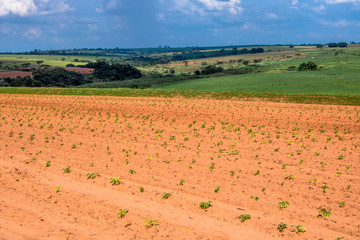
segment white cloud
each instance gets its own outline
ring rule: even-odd
[[[335,22],[327,21],[322,21],[320,22],[324,25],[336,27],[345,27],[350,25],[350,22],[349,22],[345,20],[340,20]]]
[[[31,27],[22,35],[25,37],[29,39],[36,39],[40,38],[40,37],[42,33],[42,31],[38,28]]]
[[[171,10],[179,12],[190,15],[196,15],[205,16],[210,15],[229,14],[235,16],[240,14],[243,12],[243,8],[241,5],[241,0],[170,0],[172,1],[166,0],[158,0],[162,4],[167,3]]]
[[[37,12],[38,12],[38,10],[36,6],[33,1],[34,0],[0,0],[0,16],[5,16],[11,14],[22,16],[25,16],[33,14]]]
[[[326,0],[324,1],[328,4],[337,4],[352,3],[360,3],[360,0]]]
[[[274,19],[272,20],[277,19],[279,18],[277,14],[273,13],[268,13],[267,15],[266,13],[266,18],[269,19]]]
[[[0,17],[5,16],[12,14],[24,17],[24,16],[35,15],[37,14],[42,15],[57,13],[61,13],[73,10],[66,2],[66,0],[0,0]]]

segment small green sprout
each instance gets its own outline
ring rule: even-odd
[[[173,194],[171,193],[172,192],[168,193],[164,192],[162,198],[167,199]]]
[[[279,210],[281,210],[288,207],[289,206],[289,202],[287,200],[286,202],[282,201],[284,202],[279,202],[278,206],[279,208]]]
[[[239,218],[241,222],[243,222],[247,220],[250,220],[251,219],[251,215],[247,214],[243,214],[237,217]]]
[[[203,209],[208,209],[211,205],[211,201],[207,201],[209,202],[201,202],[200,204],[200,208]]]
[[[119,217],[120,218],[124,218],[127,213],[128,213],[128,209],[119,209],[118,213]]]
[[[151,228],[150,227],[159,225],[158,221],[154,220],[151,220],[150,218],[150,220],[146,218],[145,221],[145,225],[147,228]]]
[[[114,178],[110,178],[110,180],[109,180],[111,184],[116,185],[120,185],[121,184],[120,179],[121,178],[118,177]]]
[[[283,223],[279,223],[281,224],[278,224],[277,228],[279,232],[283,232],[284,229],[287,228],[287,225]]]
[[[331,212],[330,211],[325,209],[321,209],[318,213],[318,216],[323,217],[323,216],[326,217],[330,217],[331,216]]]

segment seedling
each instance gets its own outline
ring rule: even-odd
[[[250,220],[251,219],[251,215],[247,214],[243,214],[237,217],[239,218],[241,222],[243,222],[247,220]]]
[[[138,188],[140,189],[140,192],[144,192],[144,188],[142,187]]]
[[[326,194],[326,189],[330,188],[326,186],[321,186],[323,187],[319,187],[322,188],[324,194],[325,192]]]
[[[220,187],[218,186],[219,187],[215,188],[214,192],[217,193],[220,191]]]
[[[182,185],[183,185],[185,181],[183,180],[185,179],[181,179],[179,184]]]
[[[279,208],[279,210],[281,210],[288,207],[289,206],[289,202],[287,201],[285,202],[279,202],[278,206]]]
[[[68,167],[62,169],[64,173],[70,173],[71,171],[70,166],[66,166]]]
[[[61,186],[60,186],[56,188],[55,189],[56,192],[60,192],[60,189],[63,187]]]
[[[120,185],[121,184],[120,179],[119,177],[115,178],[110,178],[110,183],[112,183],[114,185]]]
[[[172,192],[168,193],[164,192],[162,198],[167,199],[173,194],[171,193]]]
[[[253,199],[257,201],[259,200],[259,198],[255,196],[250,196],[250,199]]]
[[[87,179],[93,179],[100,174],[96,173],[89,173],[85,175],[89,178]]]
[[[306,232],[306,228],[301,225],[294,226],[296,227],[296,232],[298,233],[302,233]]]
[[[339,206],[341,207],[345,207],[347,204],[346,205],[345,201],[341,201],[343,202],[339,202]]]
[[[119,209],[118,213],[119,217],[120,218],[124,218],[127,213],[128,213],[128,209]]]
[[[283,232],[284,229],[287,228],[287,225],[283,223],[280,223],[277,227],[277,228],[279,232]]]
[[[323,216],[326,217],[330,217],[331,216],[331,212],[325,209],[321,209],[318,213],[318,216],[323,217]]]
[[[211,201],[207,201],[209,202],[201,202],[200,204],[200,208],[203,209],[208,209],[211,205]]]
[[[255,175],[259,175],[260,171],[258,170],[257,170],[254,175],[257,176]]]
[[[149,219],[145,219],[145,225],[147,228],[151,228],[150,227],[159,225],[158,221]]]
[[[131,169],[130,171],[129,169],[129,173],[134,174],[137,172]]]
[[[285,179],[290,180],[295,179],[295,176],[293,175],[289,175],[285,177]]]
[[[45,164],[46,167],[50,167],[51,165],[51,161],[47,161]]]

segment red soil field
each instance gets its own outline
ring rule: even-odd
[[[17,95],[2,94],[0,101],[0,239],[332,239],[360,239],[360,166],[360,107],[289,104],[258,101],[142,98]],[[211,201],[210,208],[202,209],[199,203]],[[238,216],[247,214],[252,218],[242,222]],[[287,227],[280,233],[277,226],[283,222]],[[128,211],[123,218],[118,214],[120,209]]]
[[[32,72],[16,71],[11,71],[9,72],[0,72],[0,78],[7,78],[7,77],[11,78],[22,77],[28,76],[32,77]]]
[[[69,71],[73,71],[83,74],[88,74],[93,73],[94,69],[93,68],[89,68],[73,67],[64,67],[65,70]]]

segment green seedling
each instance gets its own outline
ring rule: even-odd
[[[116,185],[120,185],[121,184],[120,179],[119,177],[115,178],[110,178],[110,180],[109,180],[111,184]]]
[[[343,202],[339,202],[339,206],[341,207],[345,207],[347,204],[346,205],[345,201],[341,201]]]
[[[279,232],[283,232],[286,227],[287,229],[287,225],[283,223],[280,223],[277,227],[277,228]]]
[[[257,170],[254,175],[256,176],[259,175],[260,171],[258,170]]]
[[[144,188],[142,187],[138,188],[140,189],[140,192],[144,192]]]
[[[279,208],[279,210],[281,210],[288,207],[289,206],[289,202],[287,201],[285,202],[279,202],[278,206]]]
[[[47,161],[45,164],[46,167],[50,167],[51,165],[51,161]]]
[[[60,186],[56,188],[55,189],[56,192],[60,192],[60,189],[63,187],[61,186]]]
[[[162,197],[163,199],[167,199],[173,194],[171,192],[169,193],[164,192]]]
[[[323,217],[330,217],[331,216],[331,212],[330,211],[325,209],[321,209],[318,213],[318,216]]]
[[[241,222],[243,222],[247,220],[250,220],[251,219],[251,215],[247,214],[243,214],[237,217],[239,218]]]
[[[70,166],[66,166],[68,167],[62,169],[64,173],[70,173],[71,171]]]
[[[214,192],[217,193],[220,191],[220,187],[218,186],[219,187],[215,188]]]
[[[130,171],[129,169],[129,173],[134,174],[137,172],[131,169]]]
[[[295,176],[293,175],[289,175],[285,177],[286,180],[290,180],[295,179]]]
[[[119,209],[118,214],[119,218],[124,218],[127,213],[128,213],[128,209]]]
[[[298,233],[302,233],[306,232],[306,228],[301,225],[294,226],[296,227],[296,232]]]
[[[88,173],[85,175],[89,178],[87,179],[93,179],[100,174],[96,173]]]
[[[183,185],[185,181],[183,180],[185,179],[181,179],[179,184],[182,185]]]
[[[208,209],[211,205],[211,201],[207,201],[209,202],[201,202],[200,204],[200,208],[203,209]]]
[[[329,187],[325,186],[321,186],[323,187],[319,187],[323,190],[323,193],[326,193],[326,189],[329,189]]]
[[[145,219],[145,225],[147,228],[151,228],[150,227],[159,225],[158,221],[149,219]]]

